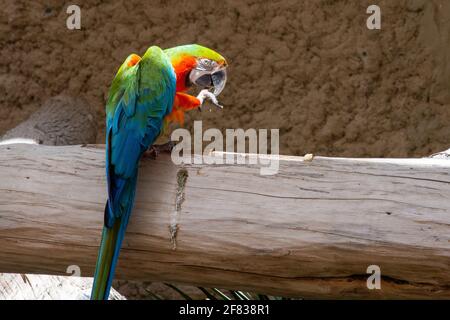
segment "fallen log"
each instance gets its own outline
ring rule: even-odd
[[[60,95],[48,99],[39,109],[23,122],[6,132],[0,139],[0,145],[13,144],[18,142],[35,144],[56,145],[66,145],[95,143],[97,131],[96,114],[86,100],[82,98]],[[0,300],[8,299],[83,299],[89,296],[88,291],[93,281],[83,278],[73,277],[15,274],[0,274]],[[121,296],[112,289],[111,299],[117,299]]]
[[[135,209],[128,228],[118,266],[117,279],[160,281],[245,290],[278,295],[311,298],[450,298],[450,161],[443,159],[348,159],[316,157],[310,162],[298,157],[281,157],[278,175],[261,176],[258,165],[174,165],[168,156],[162,155],[156,160],[145,159],[141,162]],[[80,266],[81,276],[92,276],[103,222],[103,211],[106,194],[104,175],[104,149],[99,146],[72,146],[56,147],[12,144],[0,147],[0,272],[29,273],[64,275],[69,265]],[[367,268],[372,265],[380,266],[381,274],[381,289],[367,289]]]

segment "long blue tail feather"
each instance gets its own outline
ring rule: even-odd
[[[132,208],[133,208],[136,184],[136,178],[132,178],[128,185],[130,191],[127,195],[129,205],[123,213],[121,217],[115,219],[110,206],[109,208],[110,202],[108,201],[105,206],[105,224],[103,228],[102,236],[96,266],[91,296],[91,300],[107,300],[110,292],[121,247],[125,234]]]

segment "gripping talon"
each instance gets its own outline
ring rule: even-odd
[[[159,150],[153,145],[150,147],[144,152],[143,157],[151,159],[156,160],[159,155]]]
[[[175,145],[176,144],[172,141],[170,141],[164,144],[158,145],[153,145],[159,150],[157,151],[162,152],[171,153]]]
[[[223,106],[219,104],[219,103],[216,96],[211,92],[206,89],[202,89],[204,90],[201,90],[197,97],[197,98],[200,102],[200,106],[198,109],[200,110],[205,101],[206,100],[210,100],[211,103],[215,106],[221,109],[223,109]]]
[[[165,153],[171,153],[173,149],[175,145],[176,144],[172,141],[167,142],[167,143],[159,145],[153,145],[146,150],[143,155],[144,157],[156,160],[160,153],[164,152]]]

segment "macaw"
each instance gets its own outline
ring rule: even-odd
[[[170,122],[178,122],[183,125],[185,111],[201,108],[205,101],[209,100],[218,107],[222,107],[218,102],[216,97],[224,88],[227,77],[226,71],[227,63],[224,57],[211,49],[195,44],[191,44],[163,50],[156,46],[150,47],[142,57],[135,54],[129,55],[119,69],[111,85],[106,105],[106,170],[108,199],[105,206],[103,231],[97,260],[91,297],[92,300],[108,299],[121,245],[134,203],[139,160],[152,146],[159,135]],[[194,86],[202,89],[197,96],[188,95],[187,90]]]

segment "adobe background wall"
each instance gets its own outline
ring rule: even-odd
[[[48,98],[63,93],[86,98],[102,119],[97,141],[103,143],[103,110],[108,87],[117,69],[130,52],[143,54],[149,45],[158,45],[164,48],[194,42],[214,48],[226,56],[230,64],[228,86],[220,97],[226,110],[190,114],[195,118],[206,120],[203,127],[234,128],[280,128],[281,153],[300,155],[311,152],[323,155],[346,156],[424,156],[450,147],[450,2],[443,0],[385,0],[375,1],[382,9],[382,31],[369,31],[366,27],[366,8],[374,1],[338,0],[303,1],[293,0],[271,1],[246,1],[238,0],[214,1],[199,0],[123,1],[77,1],[82,11],[82,31],[66,30],[66,6],[59,1],[16,1],[0,0],[0,135],[25,119]]]

